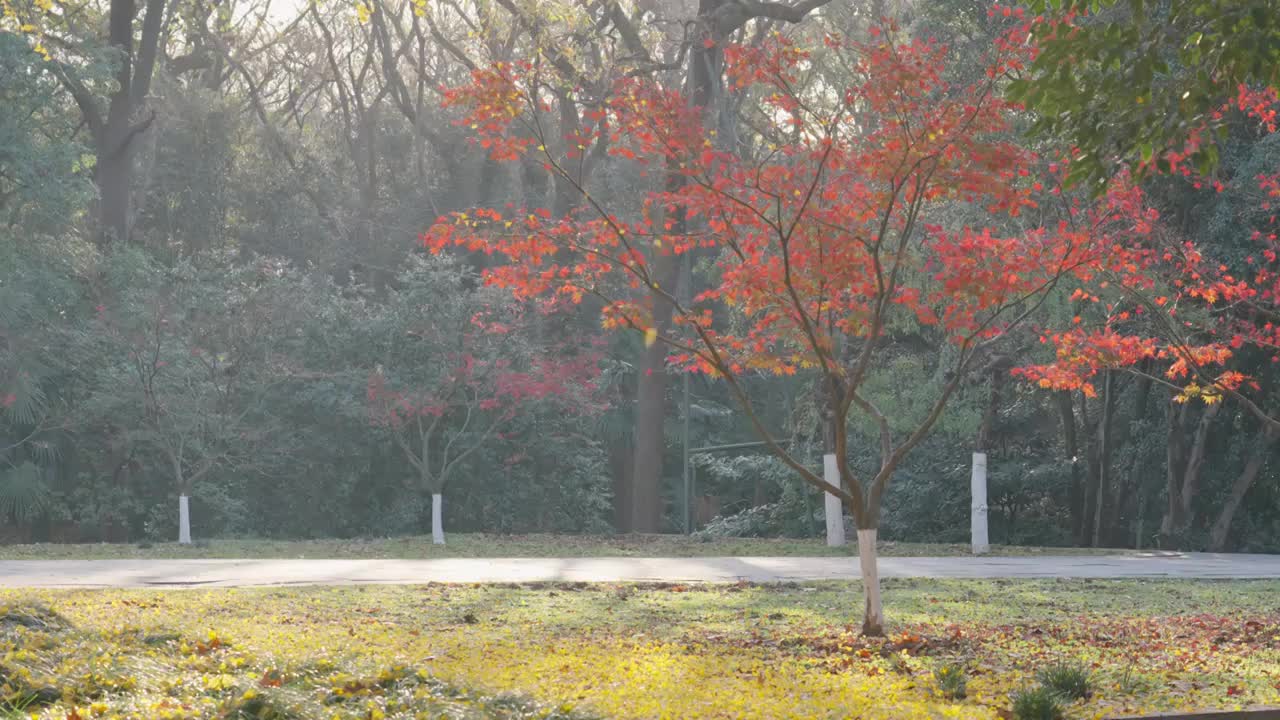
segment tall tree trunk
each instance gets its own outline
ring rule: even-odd
[[[106,246],[116,241],[126,242],[130,239],[132,209],[131,204],[132,164],[132,153],[126,147],[113,152],[104,146],[98,154],[94,175],[95,183],[98,189],[99,245]]]
[[[667,352],[663,343],[654,342],[642,353],[637,382],[637,393],[633,450],[631,532],[654,533],[660,531],[662,518],[661,487],[665,441],[664,427],[668,378],[665,360]],[[677,277],[678,263],[675,254],[658,254],[652,264],[659,288],[674,289]],[[671,303],[655,291],[651,295],[654,307],[653,319],[657,332],[664,334],[670,329],[673,310]]]
[[[1114,413],[1114,371],[1106,370],[1104,376],[1104,386],[1102,416],[1099,424],[1098,453],[1097,489],[1095,493],[1091,547],[1100,547],[1103,524],[1103,512],[1108,496],[1112,420]]]
[[[1081,483],[1079,454],[1075,416],[1072,398],[1069,392],[1056,392],[1055,399],[1058,406],[1062,427],[1065,453],[1070,466],[1070,484],[1068,494],[1068,500],[1073,542],[1077,545],[1083,545],[1083,513],[1084,491]]]
[[[1186,464],[1180,496],[1181,526],[1176,529],[1181,531],[1189,528],[1195,520],[1196,512],[1195,502],[1199,493],[1201,472],[1206,458],[1208,437],[1214,420],[1222,406],[1222,401],[1206,406],[1194,435],[1191,449]]]
[[[661,488],[667,379],[665,362],[666,352],[662,344],[655,342],[644,351],[639,364],[634,451],[635,463],[632,478],[634,532],[658,532],[661,527]],[[690,55],[686,80],[686,96],[693,107],[703,109],[704,119],[721,80],[720,47],[715,42],[708,48],[696,42]],[[658,252],[652,262],[653,279],[663,291],[673,292],[678,284],[679,258],[671,252]],[[659,291],[651,292],[654,326],[660,334],[670,329],[673,307]],[[668,168],[665,184],[668,192],[678,192],[688,180],[677,167]],[[723,0],[700,0],[698,17],[707,18],[722,4]],[[686,218],[677,208],[677,215],[671,219],[671,233],[678,234],[686,231]]]
[[[1100,421],[1090,418],[1088,398],[1081,393],[1080,398],[1080,412],[1084,428],[1085,458],[1085,479],[1082,497],[1081,511],[1081,527],[1080,546],[1089,547],[1092,536],[1092,517],[1099,485],[1099,456],[1097,440]]]
[[[1213,552],[1222,552],[1226,547],[1232,522],[1244,498],[1256,480],[1267,461],[1278,435],[1273,425],[1267,424],[1258,434],[1245,467],[1233,484],[1226,501],[1210,532],[1209,550]]]
[[[1167,549],[1172,547],[1176,533],[1182,524],[1180,491],[1182,478],[1186,460],[1185,433],[1185,426],[1187,407],[1185,403],[1177,403],[1172,394],[1167,404],[1166,471],[1166,486],[1167,506],[1161,522],[1160,534],[1161,547]]]
[[[149,127],[150,119],[139,122],[136,116],[148,93],[157,55],[165,4],[165,0],[147,0],[139,51],[135,57],[133,22],[137,12],[134,0],[111,0],[108,21],[108,43],[115,53],[116,71],[116,86],[109,97],[105,119],[96,100],[78,82],[71,89],[94,139],[96,158],[94,178],[98,191],[97,209],[99,243],[105,246],[114,241],[125,242],[130,240],[132,214],[131,199],[134,144],[137,137]]]
[[[628,533],[635,531],[632,525],[633,507],[633,492],[632,473],[634,469],[634,457],[629,441],[618,440],[610,443],[609,448],[612,478],[614,527],[617,532]]]
[[[1121,472],[1114,480],[1113,484],[1115,491],[1106,513],[1104,536],[1109,546],[1119,546],[1128,542],[1129,533],[1123,525],[1129,513],[1136,517],[1136,496],[1140,490],[1142,473],[1132,465],[1127,472]],[[1136,424],[1145,420],[1149,412],[1152,381],[1148,375],[1140,375],[1136,381],[1132,416],[1115,430],[1110,445],[1112,456],[1116,449],[1124,447],[1131,441]],[[1145,364],[1142,369],[1145,373],[1150,367]]]

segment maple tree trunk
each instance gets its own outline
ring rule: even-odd
[[[880,591],[880,585],[878,572],[877,541],[878,530],[874,528],[857,530],[858,546],[861,575],[864,594],[864,612],[862,628],[863,635],[875,637],[884,637],[884,617]]]
[[[844,484],[839,472],[837,435],[845,430],[837,420],[838,403],[825,378],[820,378],[818,382],[817,397],[821,398],[823,409],[820,420],[820,431],[823,441],[823,479],[830,484],[843,487]],[[846,545],[843,511],[843,506],[839,498],[829,493],[823,493],[824,505],[824,517],[827,545],[833,547]]]
[[[1277,437],[1277,433],[1268,427],[1260,431],[1253,445],[1253,449],[1245,467],[1232,485],[1231,491],[1212,528],[1210,535],[1209,550],[1213,552],[1221,552],[1225,550],[1232,522],[1245,496],[1253,485],[1264,466]]]
[[[433,544],[438,545],[445,545],[443,525],[443,502],[441,493],[432,493],[432,532]]]

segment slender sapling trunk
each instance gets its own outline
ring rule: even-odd
[[[842,500],[834,494],[824,493],[825,503],[825,516],[827,545],[833,547],[846,545]],[[825,453],[824,458],[824,481],[838,487],[841,483],[837,463],[836,455],[832,453]]]
[[[880,592],[877,552],[877,529],[858,529],[858,545],[861,575],[865,600],[862,633],[867,636],[884,636],[884,618]]]
[[[442,493],[432,493],[432,530],[433,544],[438,545],[444,545],[445,541],[443,528],[442,513]]]
[[[192,543],[190,528],[189,503],[189,497],[185,494],[179,495],[179,538],[178,540],[180,544],[188,545]]]

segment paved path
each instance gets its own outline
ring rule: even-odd
[[[765,582],[857,579],[859,574],[856,558],[824,557],[711,557],[703,558],[559,558],[394,560],[226,560],[208,559],[0,561],[0,587],[209,587],[311,585],[580,581],[601,582],[730,582],[742,580]],[[1167,555],[991,557],[899,557],[879,559],[882,577],[983,578],[1271,578],[1280,579],[1280,556],[1190,553]]]

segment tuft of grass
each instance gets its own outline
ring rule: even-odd
[[[219,708],[217,717],[229,720],[305,720],[305,716],[301,715],[295,707],[291,707],[279,696],[277,691],[250,688],[224,701]]]
[[[952,662],[943,665],[935,669],[933,674],[939,690],[943,697],[950,700],[957,700],[964,699],[967,694],[967,670],[964,665]]]
[[[1037,673],[1037,679],[1043,687],[1047,688],[1065,700],[1070,701],[1086,699],[1092,694],[1092,681],[1090,671],[1082,664],[1075,662],[1060,663],[1044,668]]]
[[[1014,720],[1064,720],[1064,710],[1060,697],[1048,687],[1042,685],[1037,687],[1025,689],[1014,693],[1011,698],[1011,712]]]

